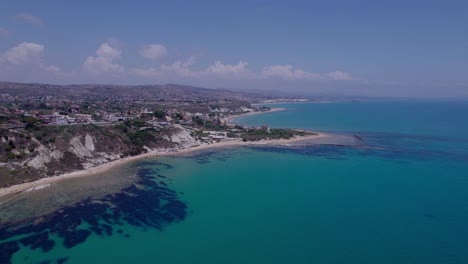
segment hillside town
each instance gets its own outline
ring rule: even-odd
[[[134,94],[122,93],[124,87],[105,86],[87,87],[70,87],[64,88],[39,85],[28,85],[0,83],[0,127],[6,129],[24,129],[28,122],[34,120],[37,124],[53,126],[88,124],[103,126],[140,118],[152,126],[167,126],[171,124],[179,124],[193,127],[194,122],[200,119],[213,123],[222,123],[229,116],[251,112],[270,110],[266,107],[256,107],[251,104],[259,101],[270,102],[277,100],[294,100],[298,102],[307,99],[274,99],[260,95],[229,92],[218,90],[179,86],[157,87],[153,89],[146,87],[141,87],[145,92],[139,91],[135,88]],[[86,94],[86,89],[91,92]]]
[[[26,98],[12,95],[7,94],[0,94],[0,129],[24,131],[28,126],[66,126],[81,125],[112,126],[132,120],[139,120],[144,122],[145,126],[139,129],[144,130],[151,129],[158,130],[178,125],[183,126],[194,131],[201,131],[202,140],[215,139],[219,140],[227,138],[228,133],[241,131],[233,125],[227,123],[228,118],[237,115],[261,111],[268,111],[269,107],[262,107],[252,106],[249,102],[230,99],[220,100],[210,99],[186,101],[182,103],[178,100],[167,101],[163,99],[156,102],[132,100],[131,98],[107,97],[91,100],[72,100],[55,96],[39,96]],[[213,129],[217,132],[200,130],[201,128]],[[258,127],[260,128],[252,128],[258,130],[267,128]]]

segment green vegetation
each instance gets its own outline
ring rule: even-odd
[[[259,130],[252,129],[245,131],[241,136],[243,140],[244,141],[256,141],[268,139],[289,139],[294,137],[295,136],[304,136],[306,132],[295,131],[297,130],[283,129],[271,129],[269,133],[267,130]]]
[[[173,113],[173,118],[180,120],[182,120],[184,118],[182,114],[180,113],[175,113],[174,115]]]
[[[0,137],[4,137],[8,134],[8,130],[6,129],[0,128]]]
[[[129,152],[129,155],[137,155],[145,151],[143,147],[152,144],[150,143],[155,143],[156,139],[155,135],[151,131],[147,130],[142,130],[144,131],[138,131],[129,133],[128,136],[131,142],[132,142],[131,149]]]
[[[30,132],[33,137],[43,144],[46,144],[55,142],[55,140],[56,136],[60,135],[63,137],[67,137],[67,133],[70,127],[58,126],[40,126],[33,125],[25,127],[29,133]]]
[[[272,109],[270,107],[266,106],[263,106],[259,107],[259,110],[262,111],[269,111]]]
[[[192,120],[196,125],[200,126],[203,126],[205,122],[201,117],[197,116],[193,117],[192,116]]]
[[[161,110],[155,110],[153,114],[154,116],[155,117],[160,119],[164,118],[166,114],[165,111]]]
[[[196,116],[198,117],[192,117],[192,120],[195,125],[202,129],[212,130],[217,131],[221,131],[226,130],[229,128],[224,124],[222,123],[218,120],[213,121],[211,120],[204,120],[203,118]]]
[[[123,123],[115,125],[113,128],[114,136],[120,139],[120,141],[126,144],[127,148],[124,152],[124,156],[128,156],[137,155],[145,152],[144,146],[153,147],[159,144],[161,137],[159,130],[157,130],[151,127],[148,127],[148,125],[143,119],[137,118],[138,119],[128,120]]]

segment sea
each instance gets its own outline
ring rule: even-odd
[[[329,263],[364,264],[387,263],[468,264],[468,102],[450,101],[361,101],[355,102],[278,104],[268,106],[286,108],[282,111],[237,118],[236,123],[252,126],[267,125],[274,128],[298,128],[359,137],[363,142],[354,145],[332,144],[288,147],[262,146],[213,149],[181,156],[150,158],[127,164],[103,175],[63,181],[47,188],[14,196],[0,202],[0,263],[275,263]]]

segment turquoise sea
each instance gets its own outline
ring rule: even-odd
[[[0,234],[0,263],[348,263],[445,263],[468,263],[468,103],[462,102],[407,102],[315,103],[274,105],[288,110],[240,118],[237,122],[250,125],[268,124],[273,127],[290,127],[357,135],[364,139],[365,144],[357,146],[324,145],[288,148],[269,146],[212,150],[187,156],[152,158],[133,163],[102,177],[101,184],[95,184],[91,178],[79,179],[18,197],[0,205]],[[44,208],[55,206],[42,217],[27,212],[40,205]],[[106,188],[105,181],[113,182],[112,188]],[[138,177],[129,177],[134,172]]]

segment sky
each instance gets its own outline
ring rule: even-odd
[[[275,90],[284,92],[323,96],[420,97],[439,98],[468,98],[468,1],[395,0],[391,1],[357,1],[353,0],[303,1],[202,1],[117,1],[47,1],[1,0],[0,5],[0,81],[33,82],[60,84],[104,83],[109,84],[157,84],[174,83],[214,88]]]

